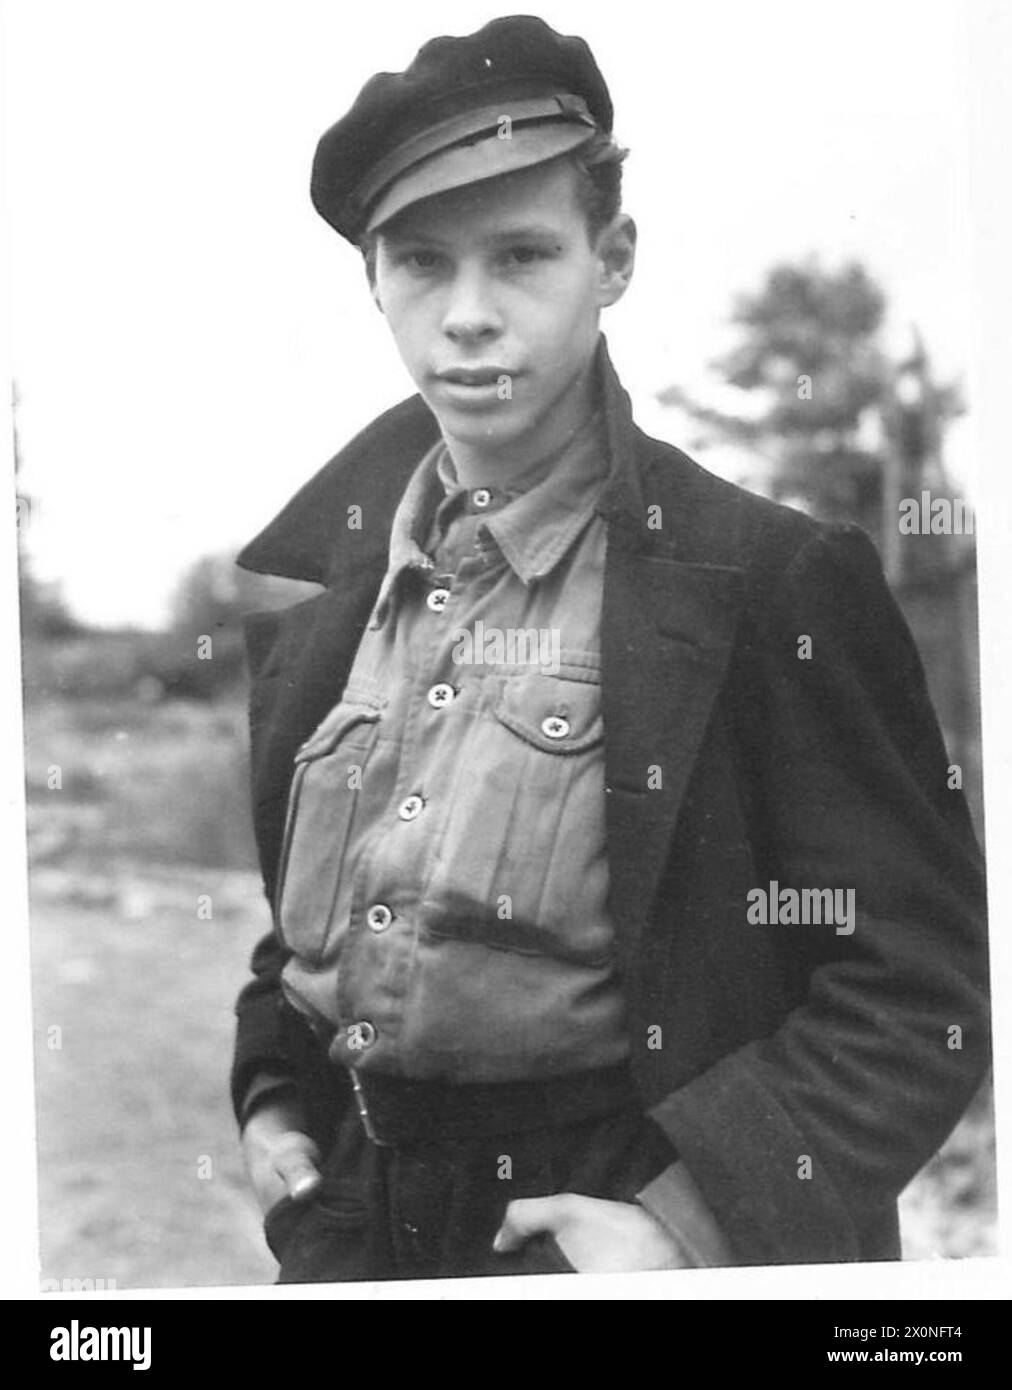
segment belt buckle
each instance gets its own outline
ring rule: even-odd
[[[374,1126],[369,1112],[364,1089],[361,1081],[355,1069],[350,1067],[351,1080],[357,1111],[368,1139],[377,1146],[390,1147],[388,1143],[379,1137]]]

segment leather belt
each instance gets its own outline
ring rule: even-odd
[[[356,1107],[368,1137],[380,1146],[396,1146],[414,1141],[487,1136],[563,1126],[641,1106],[627,1064],[554,1078],[511,1082],[450,1084],[445,1082],[405,1078],[349,1069]]]

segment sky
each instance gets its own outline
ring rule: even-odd
[[[19,489],[34,499],[24,537],[37,575],[59,581],[71,610],[96,625],[161,623],[183,570],[203,553],[237,550],[359,427],[414,390],[366,288],[359,256],[314,213],[307,190],[314,145],[374,71],[406,67],[420,43],[438,33],[469,33],[505,10],[459,3],[354,7],[300,0],[278,3],[10,0],[5,13],[5,193],[9,246],[10,356],[24,469]],[[685,420],[658,405],[655,394],[673,380],[704,394],[714,389],[708,365],[726,343],[733,297],[759,286],[771,264],[817,253],[829,266],[857,256],[888,292],[890,342],[902,351],[911,323],[919,324],[941,376],[964,380],[970,347],[972,225],[967,10],[957,3],[797,3],[597,4],[562,2],[535,8],[555,28],[587,38],[612,90],[618,138],[629,147],[624,198],[641,234],[634,286],[602,323],[640,424],[650,432],[685,444]],[[968,495],[974,496],[973,399],[951,436],[946,461]]]

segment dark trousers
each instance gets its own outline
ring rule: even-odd
[[[278,1283],[327,1282],[560,1272],[574,1269],[551,1236],[537,1236],[516,1253],[497,1254],[491,1246],[510,1200],[569,1192],[627,1203],[675,1157],[660,1129],[632,1103],[604,1116],[478,1136],[431,1136],[380,1146],[368,1138],[358,1114],[351,1108],[339,1125],[336,1140],[325,1161],[322,1186],[310,1201],[297,1203],[286,1197],[268,1212],[265,1225],[266,1240],[280,1264]]]

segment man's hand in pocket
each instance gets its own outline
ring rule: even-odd
[[[322,1180],[319,1168],[321,1156],[317,1145],[302,1128],[304,1122],[299,1107],[289,1102],[267,1102],[255,1111],[242,1130],[242,1146],[247,1171],[264,1214],[283,1197],[289,1195],[296,1202],[308,1199],[318,1188]]]
[[[493,1248],[500,1253],[517,1250],[529,1239],[540,1232],[550,1233],[569,1262],[580,1272],[622,1272],[687,1267],[688,1260],[662,1225],[637,1204],[609,1201],[571,1193],[564,1193],[542,1198],[517,1199],[509,1203],[502,1225],[493,1243]]]

